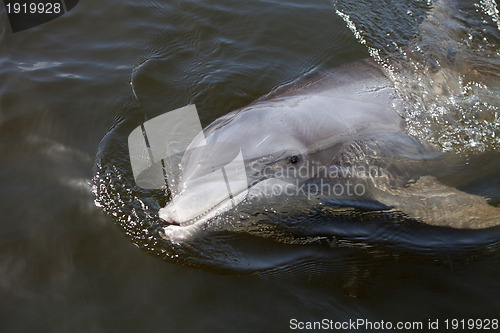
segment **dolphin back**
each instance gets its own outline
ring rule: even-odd
[[[396,97],[395,91],[392,84],[379,65],[374,62],[371,58],[367,58],[355,62],[349,63],[333,69],[327,70],[312,71],[289,83],[283,84],[275,88],[269,93],[258,99],[253,104],[269,100],[293,96],[301,94],[322,94],[326,93],[340,97],[373,103],[377,103],[391,109],[393,108]]]

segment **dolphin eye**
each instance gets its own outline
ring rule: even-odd
[[[297,155],[293,155],[289,158],[289,162],[293,164],[297,163],[299,161],[299,157]]]

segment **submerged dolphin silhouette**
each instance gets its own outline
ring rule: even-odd
[[[171,202],[159,211],[159,217],[172,224],[164,228],[165,237],[178,240],[188,236],[193,232],[180,232],[194,224],[199,224],[229,209],[244,199],[251,200],[255,193],[265,194],[300,195],[335,206],[349,206],[365,209],[392,209],[401,211],[410,217],[430,224],[469,228],[488,227],[500,223],[498,209],[487,204],[484,198],[468,194],[440,184],[433,178],[426,176],[426,164],[441,154],[430,146],[404,133],[404,119],[398,114],[398,101],[391,83],[376,64],[368,59],[336,69],[328,73],[309,77],[279,88],[248,106],[225,115],[216,120],[194,139],[182,160],[179,190]],[[241,151],[244,167],[236,167],[234,171],[243,171],[247,181],[233,187],[230,195],[216,195],[228,186],[226,181],[195,181],[213,171],[214,166],[222,167]],[[202,145],[208,148],[201,151],[194,149]],[[232,151],[227,144],[239,148]]]

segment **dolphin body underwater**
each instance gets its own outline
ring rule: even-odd
[[[448,163],[447,155],[406,133],[403,113],[394,87],[378,65],[372,60],[361,60],[325,73],[310,75],[278,88],[247,106],[229,113],[217,119],[204,129],[190,144],[180,163],[180,173],[177,190],[165,207],[159,210],[159,216],[167,225],[160,234],[172,242],[182,242],[191,238],[211,219],[231,210],[240,203],[252,206],[253,201],[299,196],[314,204],[360,210],[400,212],[407,218],[432,225],[468,229],[488,228],[500,224],[500,208],[489,205],[486,198],[464,192],[442,184],[430,174],[434,166]],[[217,180],[204,177],[217,169],[222,169],[238,156],[241,162],[225,169],[224,177]]]

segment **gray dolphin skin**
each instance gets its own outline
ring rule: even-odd
[[[499,209],[489,205],[484,198],[459,191],[441,184],[426,173],[433,160],[439,159],[442,153],[406,134],[403,120],[398,109],[398,100],[390,81],[372,60],[363,60],[320,75],[313,75],[279,88],[244,108],[232,112],[216,120],[194,139],[182,160],[179,190],[170,203],[159,211],[159,217],[172,224],[165,228],[165,237],[179,239],[186,237],[178,231],[189,226],[202,224],[209,219],[232,208],[239,202],[266,195],[301,196],[326,205],[372,210],[398,210],[409,217],[429,224],[459,228],[483,228],[500,224]],[[227,181],[193,181],[232,160],[240,151],[244,166],[232,168],[234,172],[243,172],[247,180],[232,188],[230,195],[214,197],[211,193],[222,193],[217,188],[227,189]],[[207,147],[201,151],[194,148],[202,146]],[[224,179],[231,178],[231,169]]]

